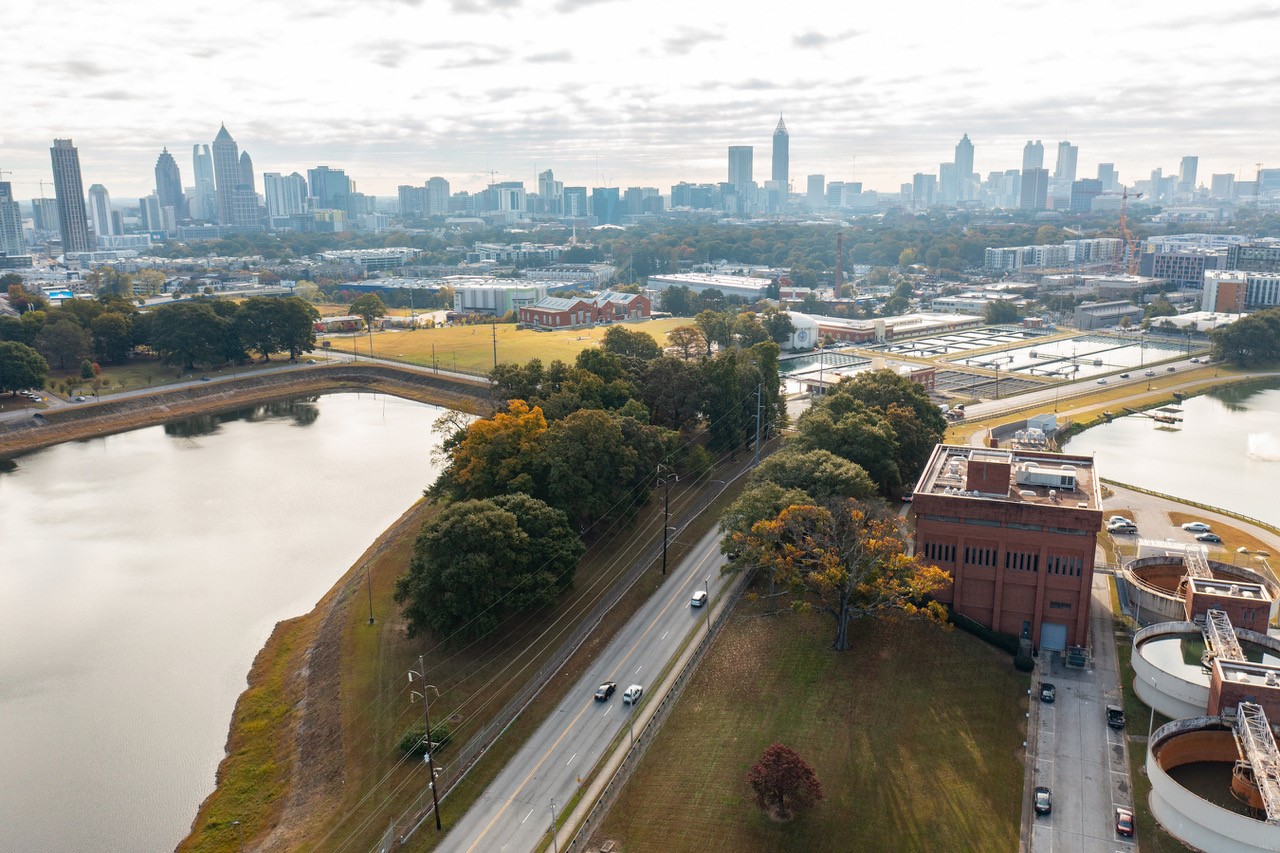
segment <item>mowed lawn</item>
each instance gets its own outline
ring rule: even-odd
[[[862,621],[851,626],[852,651],[832,653],[830,617],[789,612],[762,617],[763,603],[743,601],[594,839],[614,839],[622,851],[985,851],[1014,851],[1018,848],[1023,784],[1023,745],[1029,678],[1015,671],[1009,656],[966,634],[917,623]],[[795,748],[816,770],[826,797],[811,813],[785,825],[774,823],[757,809],[745,778],[749,768],[773,741]]]
[[[358,355],[369,355],[371,340],[374,355],[433,367],[433,346],[436,367],[486,375],[494,366],[494,332],[496,328],[497,361],[523,363],[535,357],[547,364],[556,359],[571,363],[582,349],[599,344],[609,326],[602,326],[541,332],[528,329],[517,329],[514,324],[486,324],[405,331],[379,331],[371,335],[327,335],[320,339],[329,343],[332,350],[350,353],[354,342]],[[660,345],[666,346],[666,333],[679,326],[693,324],[691,318],[670,318],[637,323],[618,324],[631,331],[642,331],[654,337]]]

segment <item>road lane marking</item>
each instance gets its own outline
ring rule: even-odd
[[[578,754],[579,753],[575,752],[566,763],[566,766],[570,765],[577,756]]]
[[[639,674],[639,673],[643,667],[643,665],[640,666],[639,665],[635,671],[635,674]]]
[[[665,639],[671,631],[669,629],[666,633],[665,631],[660,639],[661,640],[665,640]]]
[[[522,824],[526,822],[530,816],[534,813],[535,809],[531,809],[530,811],[521,822]]]
[[[588,708],[595,704],[593,700],[584,705],[577,715],[565,728],[522,781],[515,790],[467,849],[466,853],[472,853],[484,838],[537,773],[553,752],[576,725]],[[663,606],[609,675],[610,680],[636,651],[640,644],[656,625],[680,599],[676,598]],[[694,581],[697,574],[701,572],[706,563],[719,557],[719,550],[712,548],[696,565],[695,570],[686,581],[682,588]]]

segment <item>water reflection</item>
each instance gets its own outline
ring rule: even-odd
[[[224,424],[236,421],[263,422],[278,419],[290,419],[295,426],[305,427],[314,424],[319,417],[318,395],[293,400],[275,401],[219,413],[196,415],[178,422],[163,425],[165,434],[177,438],[195,438],[216,434]]]

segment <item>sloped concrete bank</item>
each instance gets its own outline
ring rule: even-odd
[[[267,375],[225,380],[140,396],[50,409],[35,417],[0,423],[0,455],[11,455],[71,440],[84,439],[177,420],[196,414],[228,410],[294,396],[340,390],[369,390],[476,414],[488,412],[492,405],[488,385],[383,365],[345,365],[306,368]]]

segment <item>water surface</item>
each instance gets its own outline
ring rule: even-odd
[[[234,706],[252,662],[277,621],[306,613],[386,527],[408,508],[434,478],[432,424],[441,409],[381,395],[336,393],[55,446],[18,458],[16,468],[0,477],[0,763],[0,851],[170,851],[187,832],[200,802],[212,791]]]

